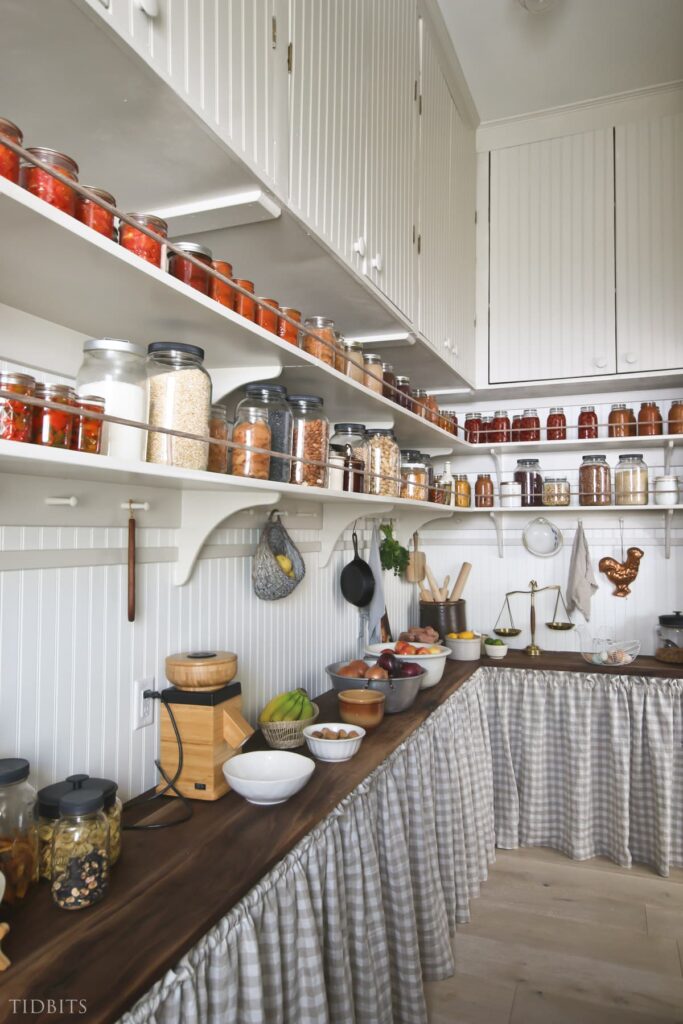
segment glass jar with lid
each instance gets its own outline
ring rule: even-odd
[[[658,646],[664,648],[676,648],[683,649],[683,613],[679,610],[674,610],[673,612],[659,616],[659,624],[657,628]]]
[[[522,413],[515,413],[512,418],[511,429],[511,439],[514,443],[521,439],[522,423]]]
[[[156,238],[152,238],[139,228],[143,227],[153,232],[162,239],[167,239],[168,225],[166,221],[152,214],[144,213],[129,213],[125,216],[135,223],[131,224],[121,220],[119,226],[119,243],[122,247],[155,266],[161,267],[164,247],[164,243]]]
[[[255,321],[257,325],[274,334],[278,334],[279,313],[280,307],[278,301],[272,298],[264,297],[258,297],[256,305],[256,312]]]
[[[475,507],[488,508],[493,507],[494,503],[494,488],[492,479],[490,474],[479,474],[475,484]]]
[[[117,792],[118,786],[115,781],[102,778],[92,778],[86,774],[73,774],[64,781],[51,784],[38,791],[37,800],[40,846],[40,877],[51,880],[53,866],[52,855],[54,834],[59,818],[60,801],[64,795],[86,787],[101,791],[103,799],[103,809],[109,823],[110,837],[110,865],[115,865],[120,857],[122,838],[122,804]]]
[[[652,401],[647,401],[642,403],[638,415],[638,434],[641,436],[656,436],[663,434],[663,420],[658,405]]]
[[[108,888],[110,869],[110,832],[108,820],[104,812],[104,797],[100,788],[77,788],[62,797],[59,804],[60,818],[54,830],[52,849],[52,898],[61,909],[70,910],[84,909],[98,902],[105,894]]]
[[[395,497],[400,495],[401,480],[400,475],[400,449],[392,429],[388,428],[374,428],[368,430],[368,459],[366,475],[366,493]]]
[[[103,420],[88,416],[88,413],[104,414],[106,408],[104,399],[100,396],[90,395],[84,395],[76,399],[77,409],[77,414],[74,419],[71,442],[71,447],[74,450],[98,455],[101,451]]]
[[[394,366],[387,362],[382,362],[382,368],[383,388],[382,393],[384,397],[395,401],[396,376],[394,372]]]
[[[256,315],[256,304],[253,296],[255,289],[254,282],[247,279],[240,279],[234,278],[233,282],[238,287],[234,289],[235,295],[235,300],[234,309],[237,314],[255,323]]]
[[[539,459],[518,459],[513,478],[521,487],[521,503],[523,507],[530,507],[543,506],[543,477],[541,471]]]
[[[226,441],[230,440],[230,425],[226,408],[221,405],[212,405],[210,410],[209,427],[209,435],[211,439]],[[229,465],[229,449],[227,445],[215,444],[209,444],[209,451],[207,468],[209,472],[227,473]]]
[[[547,440],[551,441],[566,440],[566,416],[563,407],[552,407],[549,411],[546,423],[546,432]]]
[[[38,406],[33,406],[33,443],[45,446],[67,449],[71,446],[77,403],[76,394],[73,388],[62,384],[37,384],[34,391],[35,397],[71,408],[73,412]]]
[[[334,367],[336,363],[337,346],[334,320],[324,316],[313,316],[305,319],[304,324],[306,331],[302,336],[302,347],[304,351],[320,360],[327,365]],[[308,333],[308,331],[314,332],[315,337]]]
[[[0,372],[0,388],[16,396],[16,398],[0,398],[0,439],[24,442],[30,442],[32,438],[34,407],[21,399],[25,397],[31,397],[35,394],[36,381],[31,375],[9,372]]]
[[[7,146],[0,143],[0,175],[15,183],[19,183],[20,163],[20,156]],[[17,125],[5,118],[0,118],[0,139],[4,137],[19,145],[23,145],[23,133]]]
[[[400,474],[401,478],[400,497],[415,500],[428,501],[428,474],[426,462],[418,450],[400,450]]]
[[[426,417],[428,421],[436,425],[439,425],[439,406],[435,396],[428,393],[425,402],[427,410]]]
[[[29,762],[22,758],[2,758],[0,762],[0,870],[4,874],[6,883],[3,900],[9,904],[15,904],[25,897],[31,884],[39,880],[39,855],[38,826],[36,812],[36,791],[28,781],[30,769]]]
[[[594,406],[583,406],[580,410],[578,421],[578,439],[594,439],[598,437],[598,418]]]
[[[465,419],[465,425],[464,429],[466,441],[472,444],[476,444],[480,442],[480,437],[482,429],[482,414],[479,412],[467,412]]]
[[[583,457],[579,472],[579,504],[583,506],[605,506],[611,504],[611,472],[605,455],[591,455]]]
[[[105,209],[97,200],[103,201],[114,207],[116,206],[116,198],[106,190],[92,186],[82,186],[87,193],[87,196],[77,195],[76,200],[76,216],[78,220],[109,239],[115,239],[114,214]]]
[[[382,394],[383,388],[382,361],[381,356],[374,353],[364,352],[363,357],[364,375],[365,379],[364,382],[366,387],[375,394]]]
[[[676,399],[671,404],[668,415],[668,424],[667,429],[669,434],[683,434],[683,400]]]
[[[42,147],[31,147],[27,149],[37,161],[38,165],[22,159],[20,173],[21,185],[29,192],[65,213],[75,217],[76,211],[76,194],[72,188],[50,174],[46,167],[51,167],[78,184],[79,165],[70,157],[53,149]]]
[[[353,380],[361,384],[365,383],[363,347],[361,343],[357,341],[345,339],[342,344],[344,361],[344,373]]]
[[[281,307],[278,323],[278,336],[298,348],[300,339],[300,327],[302,315],[300,310],[290,307]],[[294,325],[288,321],[291,320],[295,321]],[[285,315],[289,320],[285,320]]]
[[[493,416],[483,416],[479,439],[479,443],[487,444],[490,443],[490,436],[492,428]]]
[[[329,422],[323,411],[324,403],[322,397],[310,395],[291,395],[288,400],[293,414],[293,440],[292,453],[295,458],[291,465],[291,482],[302,486],[313,487],[326,487],[328,478],[327,465],[329,450]]]
[[[366,430],[363,424],[352,422],[334,423],[334,432],[329,443],[339,451],[343,451],[345,455],[349,455],[360,463],[361,478],[363,482],[363,491],[365,470],[368,459],[368,448]],[[346,453],[347,446],[351,452]]]
[[[209,294],[212,299],[228,309],[234,310],[235,302],[235,291],[230,284],[213,275],[210,275],[209,288]],[[230,281],[233,276],[233,269],[232,264],[224,260],[213,258],[211,262],[212,269]]]
[[[492,421],[488,441],[493,444],[506,443],[511,440],[511,422],[506,410],[496,410]]]
[[[635,436],[637,427],[633,410],[624,403],[613,403],[608,418],[608,437],[624,437]]]
[[[570,503],[570,486],[567,477],[545,477],[543,485],[543,505],[551,507],[568,506]]]
[[[168,261],[168,269],[172,276],[205,295],[209,295],[211,276],[205,268],[211,268],[213,258],[212,251],[201,244],[189,241],[181,241],[174,243],[176,248],[180,250],[180,255],[173,251],[169,252]],[[185,256],[191,256],[203,266],[198,266]]]
[[[412,391],[412,400],[413,410],[416,414],[425,419],[429,418],[430,409],[428,403],[428,395],[425,389],[419,388],[414,388]]]
[[[197,346],[176,342],[153,342],[148,347],[148,420],[150,427],[161,427],[208,438],[211,401],[211,378],[203,366],[204,350]],[[150,430],[147,445],[147,462],[197,470],[206,470],[208,462],[208,442]]]
[[[411,386],[409,377],[404,375],[396,375],[396,385],[397,391],[393,394],[393,399],[399,406],[408,410],[412,410],[413,406]]]
[[[270,429],[270,449],[273,454],[270,459],[268,478],[278,482],[289,482],[291,474],[291,458],[277,458],[278,453],[285,456],[292,456],[293,419],[292,410],[287,400],[287,389],[282,385],[264,382],[248,384],[246,388],[246,401],[251,403],[260,402],[267,410],[268,425]]]
[[[267,402],[258,388],[251,392],[247,389],[246,395],[237,406],[232,436],[234,446],[231,450],[231,473],[237,476],[265,480],[269,478],[271,459],[271,429],[269,423],[269,410]],[[262,451],[254,451],[250,449],[262,449]]]
[[[471,486],[466,474],[459,474],[454,477],[455,505],[456,508],[468,508],[471,504]]]
[[[648,505],[648,468],[641,454],[622,454],[619,459],[615,472],[615,505]]]
[[[531,442],[540,441],[540,420],[537,410],[533,408],[528,408],[523,411],[521,419],[519,440],[523,442]]]
[[[84,359],[76,377],[76,389],[79,397],[91,394],[104,398],[106,415],[145,423],[147,416],[147,376],[144,347],[127,340],[106,338],[86,341],[83,348]],[[101,453],[111,457],[131,461],[137,461],[143,458],[146,445],[146,430],[138,428],[104,421],[102,430]]]

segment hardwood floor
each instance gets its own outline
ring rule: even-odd
[[[598,859],[578,863],[546,848],[498,852],[480,898],[472,901],[472,922],[459,927],[454,943],[456,974],[452,979],[426,985],[430,1024],[677,1024],[683,1024],[683,870],[677,870],[666,880],[640,864],[629,870]]]

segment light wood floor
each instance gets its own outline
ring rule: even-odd
[[[636,1024],[683,1023],[683,870],[678,870],[667,879],[642,866],[624,870],[603,859],[575,862],[546,848],[499,852],[479,898],[471,901],[472,922],[459,927],[454,943],[457,974],[453,978],[426,986],[431,1024]]]

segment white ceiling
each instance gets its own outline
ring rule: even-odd
[[[481,121],[495,120],[683,79],[683,0],[559,0],[556,7],[542,14],[531,14],[520,6],[518,0],[438,0]]]

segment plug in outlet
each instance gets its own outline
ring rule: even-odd
[[[154,712],[155,700],[153,699],[144,697],[144,691],[155,689],[155,679],[154,681],[154,677],[133,681],[132,696],[132,730],[136,731],[147,727],[153,725],[155,710]]]

